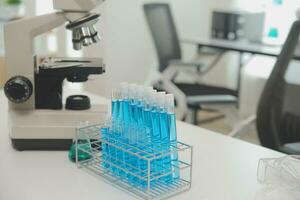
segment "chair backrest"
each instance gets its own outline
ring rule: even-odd
[[[168,67],[170,59],[171,60],[181,59],[181,53],[180,44],[176,30],[176,28],[172,16],[171,10],[168,4],[144,4],[144,10],[149,27],[154,41],[157,54],[159,61],[159,71],[162,72]]]
[[[292,88],[286,80],[287,72],[291,66],[296,64],[299,69],[300,67],[300,61],[293,60],[294,57],[300,57],[300,53],[295,51],[299,49],[300,21],[296,21],[293,25],[287,39],[279,56],[272,72],[267,82],[259,103],[257,114],[257,128],[260,140],[263,146],[290,154],[295,153],[284,150],[284,146],[289,143],[295,143],[300,142],[300,115],[299,111],[300,103],[300,86],[298,86],[298,93],[295,89],[292,93],[290,88]],[[300,72],[298,76],[300,78]],[[296,103],[290,103],[292,102],[298,102]]]

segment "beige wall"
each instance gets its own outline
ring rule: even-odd
[[[4,58],[2,57],[0,57],[0,87],[2,87],[4,83]]]

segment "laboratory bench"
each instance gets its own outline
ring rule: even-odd
[[[77,168],[75,164],[71,163],[68,158],[68,152],[58,151],[54,152],[42,151],[29,151],[19,152],[13,149],[11,145],[8,130],[7,101],[2,91],[0,89],[0,159],[0,200],[97,200],[101,199],[112,200],[130,200],[134,198],[125,192],[117,189],[113,187],[109,184]],[[258,162],[260,158],[271,157],[280,157],[285,155],[280,153],[235,139],[207,130],[187,124],[179,121],[177,125],[179,140],[194,146],[192,189],[187,192],[173,198],[173,199],[206,200],[250,200],[255,199],[256,194],[264,189],[264,186],[258,183],[256,178]]]
[[[182,43],[197,45],[200,54],[203,48],[211,48],[219,50],[221,53],[221,59],[228,52],[232,51],[238,53],[239,58],[238,63],[239,68],[238,69],[237,92],[239,93],[241,88],[242,68],[256,55],[272,57],[276,58],[280,55],[283,45],[270,45],[262,43],[256,42],[252,42],[245,40],[238,40],[234,41],[221,39],[211,39],[195,37],[191,37],[189,38],[185,38],[181,39]],[[297,48],[294,56],[294,60],[300,61],[300,48]],[[245,59],[245,54],[252,55]],[[213,64],[215,65],[219,64],[219,60]]]

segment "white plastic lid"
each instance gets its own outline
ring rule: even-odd
[[[170,107],[174,107],[175,105],[175,98],[173,94],[169,94],[165,95],[165,97],[166,101],[165,99],[166,106],[170,108]]]
[[[148,104],[153,103],[153,95],[154,91],[152,90],[147,90],[145,91],[144,92],[144,98],[146,103]]]
[[[131,99],[136,98],[137,94],[137,90],[136,92],[138,85],[136,84],[129,84],[129,90],[128,88],[129,92],[129,96]]]
[[[148,91],[151,91],[147,89],[147,87],[141,85],[139,86],[138,86],[137,90],[138,94],[138,98],[143,101],[147,99],[146,98]]]
[[[153,90],[154,91],[150,92],[149,101],[151,104],[156,104],[156,100],[157,92]]]
[[[126,82],[124,82],[120,84],[120,92],[122,96],[122,98],[128,98],[129,92],[129,84]]]
[[[139,99],[143,99],[144,93],[144,86],[139,85],[137,88],[137,96]]]
[[[116,100],[121,98],[120,89],[121,88],[115,88],[117,89],[113,89],[112,92],[112,97],[111,95],[112,100]]]
[[[165,107],[165,99],[166,93],[164,92],[157,92],[156,95],[156,102],[157,106],[161,107]]]

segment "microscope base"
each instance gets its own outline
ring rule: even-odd
[[[22,111],[10,110],[9,114],[10,120],[10,135],[13,147],[17,150],[23,151],[24,150],[69,150],[75,136],[76,129],[80,124],[82,122],[88,122],[91,124],[98,124],[104,122],[107,116],[108,105],[105,104],[101,105],[92,105],[91,109],[84,111],[60,110],[40,110]]]
[[[32,151],[39,150],[45,150],[50,151],[48,150],[59,151],[65,151],[69,150],[71,145],[72,145],[73,141],[72,139],[11,139],[12,145],[17,151],[34,150]]]

